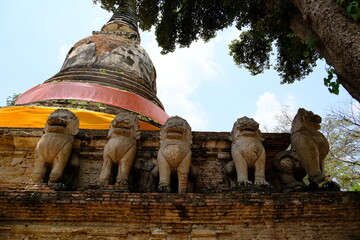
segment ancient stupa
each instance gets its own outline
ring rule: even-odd
[[[121,7],[99,31],[94,31],[92,35],[77,42],[68,53],[61,69],[58,73],[43,83],[30,89],[18,97],[14,107],[1,109],[0,127],[36,127],[43,128],[47,117],[55,108],[67,108],[73,111],[80,119],[80,128],[91,129],[108,129],[109,123],[119,111],[130,111],[136,114],[142,130],[155,130],[165,122],[168,117],[161,102],[156,95],[156,70],[150,58],[146,52],[140,45],[140,38],[136,19],[130,7]],[[15,120],[20,118],[31,120],[24,122]]]

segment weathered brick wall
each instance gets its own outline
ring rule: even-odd
[[[37,187],[22,185],[11,185],[1,184],[0,189],[0,239],[134,239],[337,239],[359,239],[360,233],[360,192],[267,193],[217,193],[201,194],[197,193],[179,194],[137,193],[122,193],[106,190],[66,191],[55,191],[47,187]]]
[[[42,129],[2,129],[0,131],[0,239],[57,239],[61,240],[74,239],[78,240],[87,239],[213,239],[360,239],[360,192],[334,192],[282,193],[277,189],[267,193],[244,193],[229,190],[227,180],[222,171],[224,166],[231,160],[230,151],[229,133],[194,132],[192,151],[193,155],[193,163],[199,170],[195,191],[197,193],[177,194],[146,193],[151,189],[149,185],[150,170],[155,166],[157,152],[159,147],[158,131],[143,131],[140,141],[132,174],[132,192],[124,193],[96,183],[101,169],[103,149],[107,141],[106,137],[107,131],[82,130],[75,141],[75,150],[81,159],[79,172],[73,183],[73,191],[57,191],[45,184],[35,185],[28,184],[33,168],[35,147],[42,134]],[[289,143],[289,134],[264,134],[265,139],[264,144],[267,154],[267,166],[266,170],[267,180],[276,186],[278,184],[276,176],[272,171],[271,162],[276,153],[285,149]]]
[[[199,169],[199,175],[196,182],[195,192],[203,193],[208,192],[223,192],[229,190],[228,182],[226,177],[223,172],[224,166],[231,160],[229,134],[228,132],[193,132],[192,159],[192,164]],[[10,182],[29,183],[34,163],[34,149],[42,134],[42,129],[26,129],[0,128],[0,182]],[[78,154],[80,159],[80,167],[79,172],[72,183],[72,189],[86,189],[91,185],[98,184],[98,178],[101,170],[103,159],[103,149],[107,141],[106,136],[108,131],[102,130],[81,130],[75,142],[75,150]],[[138,142],[138,148],[132,173],[133,177],[131,183],[133,192],[147,192],[151,191],[150,180],[150,171],[156,164],[157,153],[159,146],[159,131],[142,131],[141,139]],[[266,139],[263,143],[267,154],[267,167],[266,174],[267,180],[277,187],[278,184],[277,179],[272,170],[272,159],[279,152],[286,149],[289,144],[289,134],[265,134],[262,136]]]

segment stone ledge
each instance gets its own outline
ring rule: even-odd
[[[224,167],[231,159],[231,145],[229,132],[193,132],[192,157],[192,163],[199,171],[199,175],[196,182],[195,192],[203,193],[208,192],[229,192],[229,185],[227,179],[223,172]],[[30,178],[33,171],[35,153],[34,150],[42,134],[42,129],[28,128],[0,128],[0,157],[2,162],[0,172],[0,181],[25,183],[30,182]],[[103,149],[107,142],[106,138],[107,134],[107,130],[97,130],[81,129],[74,143],[74,150],[78,155],[80,163],[79,173],[69,187],[76,190],[88,188],[91,184],[99,184],[98,180],[103,161]],[[133,192],[150,192],[150,171],[157,163],[156,159],[159,146],[159,131],[141,131],[141,138],[138,142],[138,147],[134,162],[133,177],[130,183]],[[266,165],[266,175],[267,181],[275,187],[279,187],[278,179],[272,169],[272,160],[277,153],[286,149],[290,142],[290,134],[268,133],[263,133],[265,140],[263,144],[265,148],[267,156]]]
[[[161,206],[169,209],[176,210],[178,206],[187,206],[203,208],[209,207],[208,212],[217,212],[216,207],[227,208],[227,206],[240,206],[254,208],[267,208],[271,207],[273,211],[280,207],[286,207],[294,210],[306,206],[319,206],[318,212],[320,212],[331,205],[337,205],[343,209],[352,208],[360,203],[360,192],[304,192],[282,193],[243,193],[239,192],[225,193],[209,193],[205,194],[197,193],[187,193],[181,194],[167,193],[132,193],[122,192],[116,189],[90,189],[82,191],[58,191],[45,185],[40,186],[26,185],[0,184],[0,202],[5,205],[8,203],[12,204],[39,205],[55,205],[59,206],[63,204],[70,206],[80,204],[89,205],[105,205],[109,204],[120,208],[134,206],[152,206],[155,208]],[[360,209],[357,208],[353,210],[358,213],[357,219],[360,220]],[[243,210],[237,208],[234,212]]]

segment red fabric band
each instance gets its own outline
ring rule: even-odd
[[[32,102],[56,99],[72,99],[90,101],[92,101],[117,106],[140,114],[144,115],[162,124],[164,124],[168,117],[169,117],[164,110],[152,102],[136,94],[129,92],[127,92],[116,89],[95,84],[74,82],[57,82],[55,83],[47,83],[36,86],[19,96],[15,104],[28,104]]]

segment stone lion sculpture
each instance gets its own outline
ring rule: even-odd
[[[47,120],[44,130],[44,134],[42,136],[35,149],[35,162],[32,177],[33,182],[38,183],[42,183],[48,176],[48,183],[57,183],[63,175],[65,167],[70,164],[77,164],[78,160],[76,156],[72,154],[74,136],[79,132],[79,120],[74,113],[66,109],[58,109],[51,113]],[[50,173],[47,177],[48,171]]]
[[[224,170],[229,179],[231,187],[232,188],[250,185],[270,185],[265,179],[265,173],[266,155],[265,150],[262,144],[263,139],[260,132],[258,123],[253,119],[245,116],[237,119],[233,126],[230,139],[232,142],[231,149],[231,153],[233,160],[226,165]],[[248,177],[248,170],[250,167],[254,167],[254,183],[251,182]],[[236,183],[233,176],[235,172],[237,179]]]
[[[335,190],[340,189],[338,185],[325,175],[324,170],[324,160],[329,150],[329,145],[327,140],[323,134],[319,131],[322,118],[312,112],[300,107],[292,122],[291,135],[291,150],[284,153],[279,153],[279,155],[275,157],[274,162],[275,169],[280,177],[280,179],[286,188],[294,189],[298,189],[304,186],[302,179],[296,178],[293,174],[297,169],[302,168],[305,170],[303,175],[308,174],[310,183],[318,188],[332,188]]]
[[[118,113],[111,123],[108,134],[108,141],[104,148],[103,157],[103,164],[99,179],[100,184],[110,184],[112,177],[112,173],[115,167],[117,167],[117,174],[115,184],[128,188],[129,175],[133,164],[137,148],[137,140],[140,139],[140,130],[139,126],[138,121],[134,115],[128,112],[122,112]]]
[[[159,177],[159,183],[158,188],[159,192],[171,192],[171,176],[177,173],[178,187],[178,193],[188,192],[189,180],[189,172],[191,176],[197,175],[195,169],[191,164],[191,154],[192,134],[190,126],[185,119],[177,116],[174,116],[169,118],[160,130],[160,146],[157,157],[158,165],[153,171],[153,175],[158,173]]]

